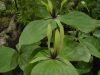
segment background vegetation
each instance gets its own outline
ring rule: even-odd
[[[98,26],[95,31],[92,31],[85,34],[86,37],[88,35],[93,37],[93,39],[96,38],[96,40],[89,41],[89,42],[94,44],[92,45],[97,47],[94,48],[95,47],[90,47],[95,49],[99,48],[98,49],[99,52],[100,52],[100,18],[100,0],[67,0],[67,2],[65,2],[62,8],[60,7],[61,5],[62,0],[51,0],[55,9],[57,9],[52,13],[51,14],[41,2],[40,0],[0,0],[0,44],[1,48],[3,46],[9,47],[17,51],[18,48],[17,48],[19,41],[20,35],[21,35],[23,31],[31,21],[45,19],[51,18],[52,15],[54,19],[55,17],[55,11],[58,14],[63,15],[72,11],[79,11],[84,13],[89,16],[94,20],[96,21]],[[72,61],[71,62],[75,67],[78,71],[80,75],[99,75],[100,65],[100,60],[99,53],[92,55],[92,56],[89,61],[90,62],[83,62],[87,60],[84,60],[83,58],[83,61]],[[65,36],[66,35],[72,35],[71,39],[74,39],[72,38],[75,34],[75,37],[78,37],[79,33],[79,31],[78,31],[72,27],[65,25],[67,23],[63,20],[64,23],[62,23],[64,27]],[[24,63],[23,61],[19,63],[19,66],[18,66],[14,69],[11,71],[5,73],[1,73],[1,75],[23,75],[23,71],[22,68],[24,67],[20,66]],[[30,45],[23,47],[22,48],[22,53],[25,49],[27,55],[31,53],[31,51],[29,52],[26,50],[28,49],[30,50],[34,48],[35,49],[37,49],[38,48],[36,44],[35,45],[35,46],[31,44],[32,45]],[[47,38],[45,38],[43,39],[37,43],[41,47],[47,47],[46,40],[47,42]],[[76,33],[69,32],[71,31],[77,31],[77,33],[75,32]],[[97,43],[98,41],[99,38],[99,44]],[[15,58],[17,57],[15,53]],[[0,56],[1,59],[3,57],[1,56]],[[77,39],[77,38],[75,40],[79,41]],[[89,40],[89,39],[90,38],[86,39]],[[86,56],[84,55],[83,55],[84,57]],[[22,58],[19,59],[22,60]],[[73,17],[72,14],[71,16]],[[47,0],[43,0],[45,1]],[[34,27],[33,29],[35,29]],[[68,45],[70,45],[69,43]],[[76,58],[78,59],[80,58]],[[80,59],[81,60],[82,58]],[[25,62],[26,64],[26,61]]]

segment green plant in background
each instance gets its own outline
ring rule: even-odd
[[[42,19],[33,21],[28,24],[23,31],[20,37],[18,45],[16,46],[17,50],[11,49],[13,48],[4,47],[0,47],[0,56],[2,56],[0,62],[0,71],[1,73],[10,71],[14,69],[19,65],[20,68],[24,71],[24,75],[77,75],[86,73],[90,71],[92,67],[87,64],[92,62],[92,57],[94,56],[98,58],[100,58],[100,37],[96,36],[97,28],[100,27],[100,26],[97,20],[93,19],[84,13],[83,12],[75,11],[69,11],[66,13],[62,13],[63,11],[64,4],[68,3],[68,1],[66,0],[61,1],[60,7],[60,11],[57,7],[56,9],[55,2],[57,1],[45,0],[41,0],[37,3],[39,3],[44,6],[47,14],[50,14],[45,16],[47,17]],[[45,39],[47,39],[49,40],[44,43],[49,46],[42,47],[39,45],[43,42],[40,41]],[[76,63],[78,64],[74,66],[71,62],[74,61],[78,62]],[[71,27],[67,31],[63,29],[65,28],[63,27]],[[44,12],[46,12],[45,11],[41,10]],[[81,67],[79,66],[82,65]],[[84,69],[85,67],[85,71]]]
[[[42,4],[38,1],[40,0],[28,0],[30,1],[24,0],[18,0],[16,1],[18,10],[17,9],[18,15],[18,21],[22,23],[26,24],[35,19],[38,19],[47,17],[49,15],[47,11],[43,5],[40,5]],[[24,3],[24,4],[23,5],[23,3]]]
[[[1,0],[0,3],[0,11],[3,10],[5,10],[6,9],[5,5]]]
[[[99,14],[100,10],[99,7],[100,9],[100,0],[78,0],[80,1],[78,5],[78,10],[84,11],[85,12],[91,16],[92,17],[96,19],[100,19],[100,12]],[[82,3],[84,4],[81,4]]]
[[[10,15],[12,15],[16,13],[16,8],[13,0],[1,0],[0,2],[4,4],[0,4],[3,6],[1,6],[0,7],[4,8],[2,9],[4,10],[0,10],[0,15],[1,17],[5,16],[6,17]]]

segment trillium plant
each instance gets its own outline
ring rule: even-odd
[[[71,62],[81,62],[88,63],[91,61],[92,61],[93,56],[99,58],[100,58],[100,34],[97,33],[97,29],[100,25],[99,25],[97,20],[93,19],[86,14],[82,12],[78,11],[70,11],[66,13],[62,14],[60,13],[65,3],[67,3],[67,0],[62,0],[60,10],[57,10],[54,6],[53,1],[49,0],[45,1],[41,0],[41,3],[49,13],[48,17],[47,17],[43,19],[33,21],[28,24],[23,31],[20,37],[19,42],[16,47],[17,50],[7,47],[0,47],[0,73],[6,72],[10,71],[14,69],[18,66],[23,70],[24,74],[25,75],[79,75],[83,73],[84,72],[80,72],[80,70]],[[40,45],[44,43],[44,47]]]

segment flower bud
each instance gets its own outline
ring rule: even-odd
[[[60,48],[60,44],[61,40],[60,38],[60,34],[58,30],[58,28],[55,32],[55,37],[54,48],[55,52],[58,52]]]
[[[61,42],[61,50],[63,46],[64,36],[64,29],[62,25],[59,26],[60,30]]]
[[[50,50],[50,44],[52,36],[52,28],[50,24],[49,24],[47,29],[47,33],[48,43],[48,47]]]
[[[56,19],[56,21],[58,25],[60,30],[60,35],[61,41],[60,45],[61,43],[60,48],[61,50],[63,46],[64,36],[64,28],[59,19]]]

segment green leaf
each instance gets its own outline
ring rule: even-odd
[[[67,36],[64,41],[64,47],[62,51],[61,49],[60,56],[71,61],[80,61],[89,62],[89,61],[91,57],[91,55],[89,51],[88,52],[88,48],[81,44],[75,41],[71,38]]]
[[[80,39],[80,41],[83,45],[87,47],[89,51],[92,55],[97,57],[100,58],[100,39],[97,39],[93,37],[88,37],[84,39]]]
[[[65,63],[61,61],[55,60],[49,59],[51,60],[47,60],[39,62],[38,64],[34,66],[32,70],[31,75],[78,75],[77,71],[75,70],[77,69],[73,69],[73,67],[68,63],[69,64],[65,64]]]
[[[47,20],[39,20],[33,21],[27,25],[23,32],[22,33],[19,40],[19,47],[20,45],[19,49],[22,45],[27,45],[32,44],[38,42],[46,36],[47,32],[47,29],[49,22],[53,28],[53,30],[56,26],[56,22],[51,19]]]
[[[81,12],[75,11],[73,12],[71,12],[67,14],[60,16],[59,15],[59,19],[62,20],[60,21],[66,24],[71,26],[72,27],[76,28],[76,29],[81,31],[87,33],[94,30],[95,29],[97,24],[96,24],[95,20],[92,19],[92,18],[85,14]]]
[[[96,30],[93,34],[95,36],[99,38],[100,38],[100,30]]]
[[[40,61],[47,60],[49,58],[45,57],[38,57],[34,59],[29,63],[34,63]]]
[[[35,64],[29,64],[25,67],[24,74],[25,75],[31,75],[31,72],[33,68],[37,63],[33,63]]]
[[[34,50],[32,54],[32,57],[36,58],[39,57],[48,57],[49,55],[49,53],[48,48],[38,48]]]
[[[33,57],[32,53],[33,53],[35,49],[39,48],[39,46],[37,45],[30,45],[28,46],[23,46],[20,51],[18,62],[21,69],[24,70],[25,66],[28,64],[31,59],[32,57],[33,59],[32,55]]]
[[[100,27],[100,20],[96,20],[97,26],[98,27]]]
[[[25,66],[24,73],[24,75],[31,75],[32,68],[39,62],[45,60],[49,58],[47,58],[48,52],[47,54],[47,49],[43,48],[38,48],[34,50],[32,54],[32,56],[35,58],[32,59],[32,63],[27,64],[27,66]]]
[[[15,69],[18,64],[17,61],[17,54],[15,50],[11,48],[5,47],[0,47],[0,73],[5,72],[11,71],[11,70]]]
[[[74,74],[79,75],[75,67],[67,60],[63,58],[60,58],[60,62],[61,61],[67,65],[71,68],[71,72],[72,70]]]
[[[90,72],[92,68],[91,63],[79,62],[76,64],[76,67],[78,71],[80,74],[80,75],[85,74]]]
[[[61,9],[66,2],[67,4],[67,0],[62,0],[61,5]]]

